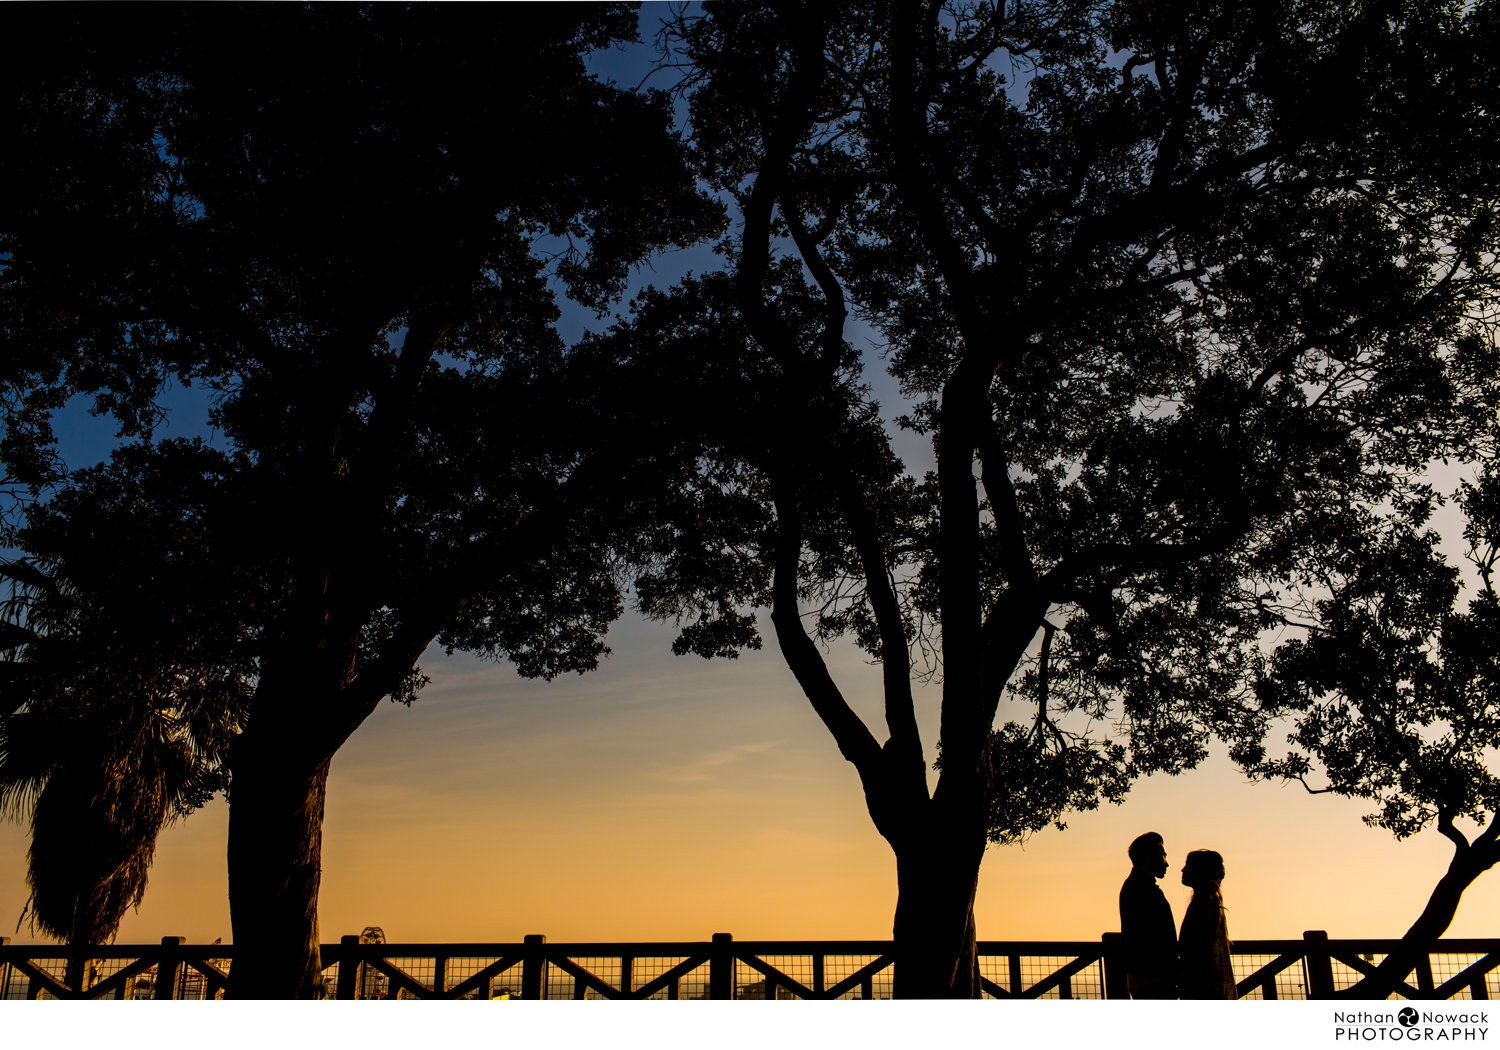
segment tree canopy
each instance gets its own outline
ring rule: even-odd
[[[688,106],[690,143],[673,130],[671,98],[616,89],[585,74],[583,54],[635,34],[630,13],[604,7],[157,7],[148,18],[56,8],[54,31],[7,86],[6,151],[0,294],[5,463],[15,476],[75,500],[110,474],[65,479],[52,457],[49,413],[80,392],[144,440],[165,379],[213,386],[225,451],[191,453],[213,462],[209,559],[252,594],[253,682],[228,751],[237,995],[310,994],[316,983],[316,898],[323,796],[330,757],[384,696],[410,697],[429,642],[510,658],[525,675],[593,668],[630,576],[643,612],[682,624],[677,652],[724,657],[761,643],[755,611],[767,607],[783,657],[861,781],[872,820],[897,855],[897,995],[978,995],[973,904],[983,851],[1125,793],[1134,777],[1193,767],[1217,733],[1251,764],[1295,650],[1265,670],[1265,639],[1314,606],[1375,549],[1420,563],[1433,458],[1480,456],[1498,393],[1488,310],[1497,290],[1497,6],[1493,2],[1275,3],[876,0],[835,5],[724,0],[677,12],[661,40]],[[640,295],[629,317],[570,348],[556,336],[555,288],[601,309],[650,250],[718,236],[724,269]],[[895,458],[847,330],[852,316],[873,328],[913,408],[899,423],[931,441],[937,469],[917,479]],[[845,634],[881,662],[886,731],[881,741],[849,704],[817,644]],[[940,738],[923,744],[912,694],[917,674],[941,683]],[[188,449],[146,447],[116,462],[135,477],[185,461]],[[1443,604],[1440,578],[1420,590],[1431,614]],[[718,202],[732,201],[742,221],[725,234]]]
[[[1438,534],[1409,521],[1391,521],[1377,541],[1361,552],[1349,551],[1327,569],[1322,596],[1311,601],[1301,622],[1302,634],[1274,648],[1256,680],[1256,715],[1238,749],[1241,764],[1253,777],[1299,782],[1310,791],[1366,800],[1377,807],[1363,819],[1403,840],[1433,826],[1454,844],[1454,858],[1403,940],[1350,994],[1373,996],[1389,994],[1451,923],[1465,889],[1500,860],[1500,779],[1492,769],[1500,744],[1500,606],[1492,579],[1500,528],[1496,515],[1497,477],[1492,460],[1461,492],[1473,558],[1482,582],[1465,613],[1458,611],[1458,574],[1437,551]],[[1291,750],[1268,754],[1266,740],[1285,726]],[[1478,832],[1464,833],[1462,821],[1477,822]]]
[[[1198,763],[1213,731],[1230,738],[1245,721],[1263,633],[1281,623],[1327,561],[1370,542],[1385,506],[1419,517],[1432,497],[1420,475],[1431,457],[1469,454],[1469,437],[1493,405],[1493,365],[1476,308],[1495,293],[1494,12],[1490,6],[1298,4],[1261,6],[1035,3],[953,5],[915,1],[838,7],[721,2],[675,22],[671,56],[687,67],[693,134],[708,178],[737,199],[745,219],[717,300],[689,330],[712,356],[731,340],[747,354],[736,396],[746,414],[724,413],[723,448],[758,474],[766,530],[739,552],[774,573],[765,601],[789,665],[862,782],[873,821],[895,850],[901,889],[895,924],[903,995],[975,995],[972,900],[986,835],[1003,841],[1122,792],[1132,777]],[[920,403],[903,424],[932,438],[938,470],[912,485],[868,449],[870,411],[848,371],[844,327],[856,311],[884,337],[892,371]],[[883,663],[888,740],[881,744],[847,704],[801,620],[810,603],[817,635],[848,630]],[[924,643],[942,683],[941,777],[931,794],[912,702],[910,652]],[[631,343],[668,343],[685,330],[679,308],[653,303],[635,319]],[[709,586],[713,607],[739,595]],[[706,280],[678,294],[701,300]]]
[[[408,698],[421,680],[415,661],[432,640],[512,660],[523,675],[548,676],[595,667],[621,602],[617,562],[628,545],[632,506],[643,506],[677,469],[667,433],[641,425],[628,446],[612,439],[636,407],[592,402],[556,331],[555,288],[598,308],[618,292],[632,265],[656,249],[696,242],[721,224],[721,207],[696,189],[665,95],[618,90],[586,73],[586,53],[636,36],[635,14],[617,6],[454,8],[421,5],[317,7],[271,5],[163,6],[144,13],[59,7],[25,16],[46,23],[8,81],[1,248],[8,256],[0,284],[6,464],[37,491],[65,481],[51,452],[50,413],[77,393],[120,420],[124,438],[150,439],[159,391],[168,377],[218,392],[211,419],[225,449],[213,477],[217,507],[208,556],[254,580],[254,682],[227,759],[232,778],[230,889],[236,941],[236,995],[316,994],[318,982],[316,910],[323,789],[331,756],[384,697]]]
[[[11,591],[5,610],[4,709],[0,711],[0,805],[31,823],[27,876],[32,927],[70,943],[98,944],[112,939],[126,910],[142,900],[159,830],[169,820],[191,812],[228,784],[224,759],[253,687],[256,610],[238,604],[264,599],[254,580],[235,578],[243,569],[211,559],[207,541],[216,470],[224,458],[196,443],[173,443],[151,456],[133,447],[111,464],[85,471],[68,490],[34,511],[20,539],[32,558],[0,567]]]

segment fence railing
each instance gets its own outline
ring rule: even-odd
[[[889,999],[896,962],[891,941],[740,941],[718,933],[706,942],[550,943],[536,934],[519,943],[463,944],[365,944],[355,935],[321,947],[326,999]],[[187,945],[182,938],[168,937],[159,945],[103,946],[14,945],[0,937],[0,999],[193,999],[222,997],[232,984],[233,945]],[[982,994],[990,998],[1126,998],[1117,934],[1106,934],[1098,941],[979,941]],[[1330,939],[1321,931],[1310,931],[1300,940],[1238,940],[1232,954],[1240,998],[1279,999],[1334,998],[1371,972],[1399,942],[1387,939]],[[1451,939],[1438,941],[1392,996],[1413,999],[1487,998],[1500,995],[1500,939]]]

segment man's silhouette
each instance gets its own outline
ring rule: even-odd
[[[1162,835],[1150,831],[1131,842],[1128,852],[1134,868],[1121,889],[1119,900],[1125,969],[1130,996],[1137,999],[1177,999],[1176,976],[1178,961],[1176,928],[1170,905],[1156,882],[1169,869]]]

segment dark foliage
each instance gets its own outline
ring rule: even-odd
[[[664,95],[617,90],[586,75],[585,53],[636,36],[635,14],[620,6],[248,5],[121,8],[55,6],[7,11],[7,37],[31,40],[7,76],[0,214],[0,384],[5,389],[3,456],[11,472],[37,488],[72,484],[51,451],[50,412],[78,393],[120,421],[122,436],[149,442],[164,381],[207,386],[217,393],[211,421],[228,452],[213,483],[217,513],[204,547],[253,587],[254,683],[226,761],[232,776],[230,890],[237,948],[235,994],[274,996],[317,993],[316,904],[323,791],[330,757],[385,696],[408,701],[421,678],[415,661],[431,641],[509,659],[523,675],[549,677],[596,667],[621,602],[619,570],[644,507],[687,469],[667,430],[640,421],[637,401],[610,401],[558,340],[554,287],[601,308],[645,255],[717,231],[723,211],[696,189]],[[116,465],[127,471],[152,459],[145,451]]]
[[[1464,612],[1457,611],[1457,574],[1436,550],[1437,535],[1398,524],[1363,552],[1350,552],[1325,578],[1327,593],[1311,605],[1305,636],[1278,645],[1256,683],[1257,716],[1238,750],[1242,764],[1253,777],[1301,782],[1309,791],[1363,799],[1378,807],[1364,819],[1403,840],[1433,825],[1454,844],[1454,858],[1399,948],[1350,994],[1365,997],[1388,994],[1446,930],[1468,885],[1500,861],[1500,779],[1493,770],[1500,751],[1500,605],[1491,579],[1500,524],[1494,514],[1500,483],[1491,462],[1462,494],[1473,558],[1481,571],[1482,587]],[[1273,727],[1290,723],[1293,749],[1280,756],[1267,755],[1261,741]],[[1479,824],[1472,839],[1459,827],[1460,820]]]
[[[666,54],[686,68],[694,136],[708,178],[737,199],[745,220],[710,316],[742,318],[698,333],[714,343],[749,338],[740,394],[705,393],[725,419],[723,448],[760,474],[766,533],[741,553],[773,567],[772,618],[789,665],[861,779],[873,820],[896,852],[901,891],[895,924],[903,995],[974,995],[972,896],[985,840],[1012,841],[1075,809],[1118,798],[1133,777],[1194,766],[1215,731],[1233,739],[1250,722],[1262,635],[1291,620],[1338,559],[1369,544],[1390,513],[1419,522],[1432,497],[1419,475],[1435,455],[1468,456],[1495,394],[1495,372],[1477,335],[1496,291],[1495,5],[1318,3],[1245,5],[904,0],[845,6],[719,2],[674,23]],[[869,411],[848,368],[843,326],[855,310],[884,336],[891,370],[920,404],[903,424],[932,437],[938,470],[914,486],[850,436]],[[848,631],[885,666],[887,741],[881,744],[845,702],[801,621],[811,605],[816,635]],[[942,679],[941,778],[932,793],[911,702],[912,659]],[[638,342],[654,338],[657,311],[639,318]]]
[[[142,900],[159,830],[166,822],[193,811],[226,786],[225,756],[253,686],[256,609],[240,603],[264,597],[260,586],[211,557],[209,541],[215,485],[226,469],[225,457],[194,442],[127,450],[111,465],[84,471],[73,488],[35,511],[23,538],[34,559],[0,566],[10,593],[5,605],[8,655],[0,676],[0,805],[31,823],[27,876],[32,927],[68,943],[95,944],[112,939],[126,910]]]

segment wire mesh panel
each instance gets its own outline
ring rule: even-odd
[[[1008,956],[980,955],[977,960],[978,969],[982,978],[991,982],[1012,995],[1019,995],[1019,990],[1011,985],[1011,970]],[[982,998],[995,998],[989,991],[982,991]]]
[[[482,980],[473,988],[459,995],[459,999],[506,998],[519,998],[521,990],[520,983],[520,970],[518,966],[513,966],[501,974],[491,976],[487,988]],[[496,956],[456,956],[448,958],[446,966],[446,986],[451,991],[500,959]],[[514,987],[514,995],[510,990],[512,983]]]
[[[640,984],[631,978],[636,960],[618,956],[567,956],[569,962],[587,972],[612,989],[628,992],[629,988],[622,988],[622,974],[626,983]],[[584,979],[557,966],[548,966],[547,999],[605,999],[610,998],[597,988],[589,985]]]
[[[542,998],[547,999],[567,1000],[575,998],[576,979],[559,968],[543,963]]]
[[[517,999],[521,998],[523,991],[522,983],[523,973],[521,965],[516,964],[496,975],[492,981],[491,990],[491,999]]]
[[[789,979],[816,995],[830,990],[859,974],[882,957],[874,954],[779,955],[763,954],[755,957],[775,972],[766,974],[743,959],[736,959],[734,975],[734,997],[741,999],[797,999],[800,994],[784,979]],[[841,999],[888,999],[892,997],[893,965],[887,965],[878,971],[868,974],[835,997]],[[821,982],[817,972],[821,963]]]
[[[644,988],[672,969],[687,961],[687,955],[672,956],[642,956],[634,959],[631,968],[629,991],[633,993]],[[702,972],[696,979],[703,989],[695,994],[684,997],[682,979],[678,980],[675,989],[669,984],[653,992],[648,998],[654,999],[707,998],[707,967],[698,967]]]
[[[623,984],[630,984],[631,965],[635,962],[631,957],[611,956],[567,956],[567,961],[617,992],[621,992]],[[610,999],[605,993],[590,984],[577,974],[570,974],[559,966],[546,966],[546,999]]]
[[[389,944],[360,937],[324,946],[323,997],[394,998],[459,997],[593,999],[643,995],[660,999],[703,999],[715,992],[741,999],[842,998],[891,998],[893,989],[892,943],[884,941],[736,941],[720,934],[711,941],[638,943],[582,942],[548,945],[540,935],[527,937],[524,944]],[[76,997],[127,999],[222,998],[231,976],[233,946],[184,945],[179,938],[164,938],[162,945],[12,946],[0,940],[0,999]],[[1235,978],[1250,999],[1301,999],[1347,991],[1380,965],[1399,942],[1387,939],[1330,939],[1314,930],[1301,939],[1237,941],[1232,958]],[[1108,935],[1100,942],[980,941],[978,965],[986,997],[1099,998],[1112,991],[1119,957],[1117,935]],[[1459,938],[1440,941],[1431,955],[1423,958],[1392,998],[1500,999],[1500,969],[1482,970],[1500,957],[1500,940]],[[159,985],[175,974],[170,990]]]
[[[1075,956],[1020,956],[1020,978],[1019,987],[1022,993],[1041,983],[1069,964],[1075,961]],[[1036,998],[1046,999],[1063,999],[1076,997],[1072,987],[1073,978],[1065,978]]]
[[[1264,980],[1243,995],[1242,999],[1307,999],[1307,987],[1304,961],[1299,959],[1269,979],[1274,994],[1267,995]],[[1258,953],[1237,953],[1230,956],[1236,982],[1242,982],[1280,957],[1276,954]]]
[[[330,965],[323,967],[320,973],[320,985],[321,993],[319,998],[326,999],[335,999],[337,994],[338,977],[342,964],[338,960]]]
[[[0,1000],[20,1000],[25,998],[27,980],[14,966],[9,964],[0,964]]]
[[[88,959],[76,962],[72,972],[69,976],[71,980],[80,981],[83,988],[91,988],[99,983],[103,977],[106,970],[118,969],[118,966],[109,966],[117,960]]]
[[[1080,999],[1103,999],[1105,995],[1103,964],[1102,960],[1095,960],[1072,975],[1069,979],[1071,998]]]
[[[0,962],[0,999],[52,999],[58,997],[48,985],[27,971],[30,967],[68,989],[80,989],[86,997],[108,999],[153,999],[158,995],[159,964],[145,961],[149,957],[106,946],[97,949],[110,954],[103,957],[69,959],[52,956],[27,954]],[[225,980],[211,969],[227,975],[229,959],[209,959],[201,969],[185,961],[178,965],[171,998],[223,998]]]
[[[739,966],[743,968],[743,975],[738,970],[736,975],[737,997],[748,999],[794,999],[799,997],[792,989],[774,975],[764,974],[740,959]],[[810,988],[814,985],[813,960],[812,955],[765,955],[757,957],[764,963],[804,988]]]
[[[360,962],[355,976],[354,995],[355,999],[386,999],[390,997],[390,978],[374,966],[367,962]]]
[[[763,975],[743,961],[735,960],[733,998],[738,999],[766,999],[766,983]]]
[[[680,978],[678,982],[678,1000],[697,999],[705,1000],[710,998],[710,979],[711,969],[709,963],[703,963]]]
[[[129,981],[127,998],[137,1000],[151,999],[155,997],[158,969],[155,964],[145,969]]]
[[[60,983],[66,983],[67,960],[63,958],[47,957],[33,957],[28,961],[34,967]],[[22,998],[35,999],[52,999],[56,998],[52,993],[38,983],[34,984],[31,978],[21,975],[26,983],[26,991]]]
[[[212,997],[205,994],[205,982],[202,975],[197,971],[186,965],[179,966],[176,994],[175,998],[201,1000]]]
[[[219,985],[219,981],[211,979],[190,965],[184,964],[180,971],[178,993],[177,997],[183,999],[221,999],[225,997],[225,989]],[[330,982],[326,975],[329,971],[324,971],[324,982],[322,998],[333,998],[336,985],[336,972],[334,981]],[[210,960],[214,963],[224,963],[228,960]],[[224,970],[224,966],[219,964],[218,969]]]
[[[876,961],[880,956],[869,954],[864,955],[824,955],[824,989],[832,989]],[[886,999],[890,994],[889,966],[886,973],[873,975],[870,980],[872,994],[876,990],[877,986],[884,989]],[[860,999],[865,997],[862,981],[836,997],[840,999]]]
[[[387,961],[402,971],[411,979],[430,991],[433,984],[435,961],[434,957],[389,957]],[[415,999],[420,997],[407,988],[398,986],[394,997],[398,999]]]
[[[1434,952],[1429,957],[1430,969],[1435,988],[1441,986],[1484,957],[1481,953],[1448,953]],[[1487,998],[1493,995],[1497,989],[1495,970],[1478,978]],[[1474,999],[1472,983],[1466,983],[1451,999]]]
[[[1363,978],[1363,974],[1337,959],[1331,959],[1331,967],[1335,989],[1340,990],[1352,987]],[[1373,965],[1377,965],[1386,958],[1384,954],[1363,957]],[[1308,998],[1307,993],[1287,997]],[[1393,994],[1386,998],[1400,998]]]
[[[1335,984],[1335,988],[1342,990],[1352,986],[1363,976],[1335,958],[1332,963]],[[1379,966],[1387,957],[1386,953],[1359,953],[1360,960],[1372,966]],[[1385,997],[1390,1000],[1403,998],[1394,992]],[[1409,981],[1415,980],[1409,977]]]
[[[137,969],[140,960],[128,958],[95,960],[96,969],[85,987],[93,987],[111,979],[122,970],[135,969],[134,973],[124,978],[112,992],[106,993],[101,997],[109,999],[138,1000],[155,998],[158,967],[154,964]]]

